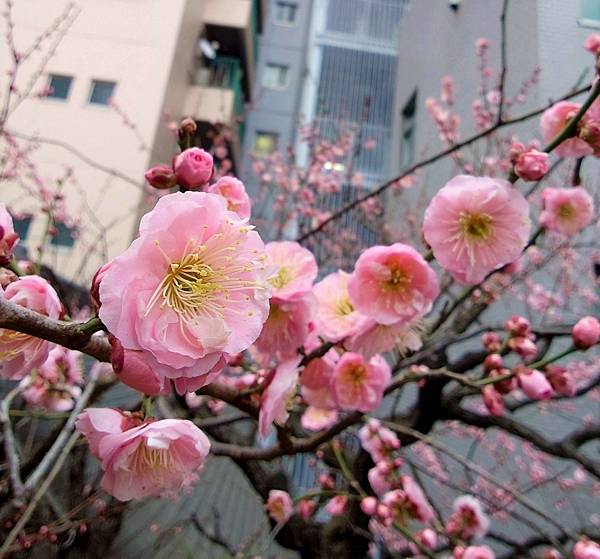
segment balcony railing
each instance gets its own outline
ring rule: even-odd
[[[234,93],[234,108],[236,115],[241,116],[244,111],[242,88],[243,69],[239,60],[234,57],[218,56],[209,65],[197,69],[195,74],[194,85],[219,88],[232,90]]]

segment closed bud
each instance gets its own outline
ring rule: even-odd
[[[197,125],[195,121],[189,117],[185,117],[181,122],[179,128],[179,134],[180,138],[183,134],[186,134],[192,136],[196,133],[197,129]]]
[[[599,342],[600,338],[600,321],[594,317],[590,316],[586,316],[578,321],[573,328],[572,333],[573,344],[580,349],[586,350]]]
[[[177,180],[175,174],[171,168],[165,165],[159,165],[149,169],[144,175],[148,183],[153,187],[159,189],[169,189],[175,187],[177,184]]]
[[[497,353],[493,353],[488,355],[487,355],[483,363],[484,369],[488,371],[502,368],[503,362],[501,355]]]

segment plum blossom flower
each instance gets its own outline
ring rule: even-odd
[[[282,300],[294,300],[307,294],[311,289],[318,272],[317,263],[312,253],[297,243],[292,241],[269,242],[266,246],[266,250],[270,264],[278,268],[277,274],[269,279],[272,286],[272,296]]]
[[[572,336],[574,345],[581,349],[586,350],[596,344],[600,341],[600,321],[596,318],[592,316],[587,316],[580,319],[574,326],[572,330]]]
[[[288,492],[280,490],[270,490],[265,508],[273,520],[279,524],[284,524],[293,515],[293,502]]]
[[[247,349],[257,338],[268,315],[269,305],[267,296],[264,246],[259,236],[246,221],[226,209],[226,201],[219,195],[198,192],[173,193],[161,198],[154,209],[142,218],[139,236],[123,254],[115,258],[100,283],[100,317],[110,333],[118,339],[124,349],[144,352],[144,360],[159,376],[163,384],[172,378],[179,393],[193,391],[212,381],[224,367],[226,356]]]
[[[44,363],[54,345],[50,342],[19,332],[7,329],[0,329],[0,376],[10,380],[20,380],[31,371]],[[61,304],[54,288],[44,279],[38,276],[22,276],[19,280],[11,283],[4,289],[0,288],[0,296],[14,304],[24,307],[53,319],[59,319],[62,309]]]
[[[382,426],[380,421],[376,419],[371,419],[359,430],[358,435],[362,446],[371,456],[376,463],[386,460],[392,452],[400,447],[400,442],[395,433],[389,429]]]
[[[313,406],[308,406],[301,417],[301,424],[303,428],[309,431],[319,431],[327,429],[333,425],[338,420],[338,412],[335,410],[324,409]]]
[[[316,307],[314,297],[310,293],[303,297],[295,300],[282,300],[278,298],[271,298],[269,313],[259,337],[255,343],[256,349],[265,356],[277,356],[285,358],[295,355],[298,348],[304,344],[309,334]]]
[[[213,172],[213,158],[209,153],[202,149],[195,147],[185,150],[173,159],[173,168],[178,184],[186,188],[195,189],[202,187],[210,180]]]
[[[210,442],[201,430],[188,420],[173,419],[141,421],[112,409],[88,409],[78,416],[76,428],[85,435],[89,442],[91,451],[101,462],[104,473],[101,484],[105,491],[121,501],[174,493],[197,480],[197,471],[202,467],[210,448]]]
[[[545,142],[548,143],[554,139],[565,127],[582,106],[578,103],[566,101],[560,101],[545,111],[542,115],[540,122],[541,131]],[[557,155],[561,157],[582,157],[593,154],[594,150],[589,144],[582,139],[577,137],[573,137],[564,141],[554,150]]]
[[[307,403],[318,408],[331,410],[337,407],[333,386],[333,373],[335,364],[339,357],[335,349],[330,349],[323,357],[312,359],[306,366],[303,371],[300,379],[302,396]]]
[[[207,192],[218,194],[227,199],[227,208],[235,213],[241,218],[249,218],[251,213],[251,202],[244,185],[239,179],[230,176],[226,176],[221,178],[216,182],[208,187]]]
[[[590,540],[586,539],[582,539],[577,542],[573,548],[573,553],[574,559],[600,559],[600,544]]]
[[[547,188],[542,192],[543,210],[540,215],[540,224],[547,229],[571,236],[582,230],[591,222],[594,212],[594,202],[590,194],[582,187],[574,187],[570,188]]]
[[[391,370],[388,364],[382,356],[376,354],[367,362],[362,355],[348,351],[339,359],[334,368],[332,381],[336,401],[339,408],[349,410],[358,410],[366,413],[376,408],[381,402],[384,391],[391,379]]]
[[[352,334],[360,317],[360,313],[354,309],[348,290],[349,274],[340,270],[327,276],[320,282],[315,285],[313,291],[318,303],[318,308],[315,318],[315,323],[318,333],[329,341],[336,342]]]
[[[463,495],[454,500],[453,506],[453,513],[447,523],[446,527],[448,534],[459,537],[464,540],[469,540],[472,538],[481,538],[487,533],[490,523],[489,519],[482,509],[481,504],[478,500],[470,495]]]
[[[21,386],[25,387],[22,396],[28,406],[58,412],[67,411],[73,408],[74,402],[81,394],[80,386],[83,382],[79,352],[56,346],[49,353],[47,360],[35,371],[31,373],[30,377],[23,379]]]
[[[5,264],[9,262],[12,256],[13,251],[19,239],[18,235],[15,233],[12,216],[10,214],[7,210],[4,204],[0,203],[0,264]]]
[[[424,315],[430,310],[433,302],[439,294],[439,285],[435,272],[416,250],[407,245],[397,243],[390,246],[375,246],[364,251],[357,260],[354,271],[348,285],[351,300],[357,310],[383,324],[393,324],[401,321],[408,322]]]
[[[419,332],[419,326],[401,321],[390,325],[382,324],[368,317],[361,316],[352,335],[345,345],[349,350],[361,353],[367,358],[379,353],[385,353],[394,349],[402,355],[419,350],[422,346],[422,341]]]
[[[461,559],[495,559],[495,555],[493,551],[486,545],[481,546],[470,546],[465,549],[462,555]]]
[[[340,516],[344,514],[346,510],[348,502],[348,497],[344,495],[337,495],[330,500],[325,507],[325,511],[332,516]]]
[[[507,180],[459,175],[452,179],[434,196],[426,210],[423,225],[425,239],[432,249],[436,260],[460,282],[471,285],[481,282],[488,273],[516,260],[526,245],[530,234],[529,205],[523,196]]]
[[[548,162],[549,156],[546,152],[541,152],[535,149],[530,149],[532,150],[525,151],[517,157],[514,168],[517,175],[526,181],[539,181],[548,171]]]
[[[299,373],[298,366],[301,358],[298,357],[282,362],[275,370],[270,382],[262,394],[259,415],[259,435],[264,438],[268,435],[269,428],[274,422],[280,425],[284,425],[289,416],[287,409],[288,402],[294,396]]]
[[[589,52],[595,55],[600,54],[600,34],[596,33],[591,33],[586,39],[584,43],[584,48]]]
[[[434,515],[433,511],[422,490],[416,482],[408,475],[401,475],[402,489],[393,490],[384,495],[382,501],[391,511],[392,519],[402,525],[406,525],[409,519],[414,519],[423,522],[427,522],[431,520]]]

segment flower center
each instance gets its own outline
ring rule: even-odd
[[[397,292],[403,293],[409,285],[411,280],[411,275],[405,270],[400,267],[396,266],[392,266],[390,269],[390,277],[387,283],[387,287]]]
[[[342,316],[348,315],[354,312],[354,308],[349,298],[346,298],[339,301],[336,308],[338,314]]]
[[[346,372],[346,378],[348,382],[356,386],[360,386],[363,382],[366,375],[366,369],[364,365],[357,365],[348,368]]]
[[[566,203],[562,205],[561,205],[558,211],[558,216],[563,219],[569,219],[573,217],[575,212],[573,207],[570,203]]]
[[[0,344],[9,343],[13,344],[26,342],[30,337],[26,334],[19,332],[7,329],[0,329]],[[6,351],[0,351],[0,361],[7,360],[12,358],[21,353],[22,350],[20,346],[19,347],[15,347]]]
[[[492,226],[493,218],[489,214],[483,213],[471,213],[461,212],[460,215],[459,220],[464,236],[471,241],[485,241],[491,234],[493,229]]]
[[[128,462],[129,469],[139,475],[150,473],[154,480],[160,481],[165,478],[167,474],[178,470],[177,464],[170,449],[157,449],[149,447],[143,439],[129,459]]]
[[[268,280],[274,287],[278,289],[282,288],[286,285],[293,279],[293,275],[290,269],[284,266],[280,266],[278,274]]]

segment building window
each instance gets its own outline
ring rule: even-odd
[[[579,24],[583,26],[600,27],[600,0],[580,0],[580,15]]]
[[[108,105],[113,95],[116,83],[111,81],[93,80],[91,87],[89,101],[90,104]]]
[[[294,25],[296,20],[298,8],[297,4],[289,2],[277,2],[275,9],[275,19],[276,23],[280,24],[289,25]]]
[[[289,66],[269,63],[265,65],[262,83],[264,87],[275,89],[284,89],[288,86]]]
[[[57,221],[54,225],[55,229],[55,233],[50,240],[50,244],[54,246],[59,246],[66,247],[70,248],[74,246],[77,235],[77,228],[69,226],[63,222]]]
[[[279,134],[268,132],[257,131],[255,135],[254,147],[253,151],[256,156],[261,157],[265,157],[273,153],[277,148]]]
[[[66,100],[69,94],[73,78],[71,76],[51,74],[48,80],[48,90],[47,97],[55,99]]]
[[[400,160],[400,170],[404,169],[410,165],[414,160],[415,152],[415,140],[416,118],[417,96],[416,89],[402,111],[402,128]]]
[[[14,229],[17,234],[21,240],[25,240],[27,238],[28,234],[32,221],[32,216],[28,215],[23,215],[20,217],[13,217],[13,223]]]

